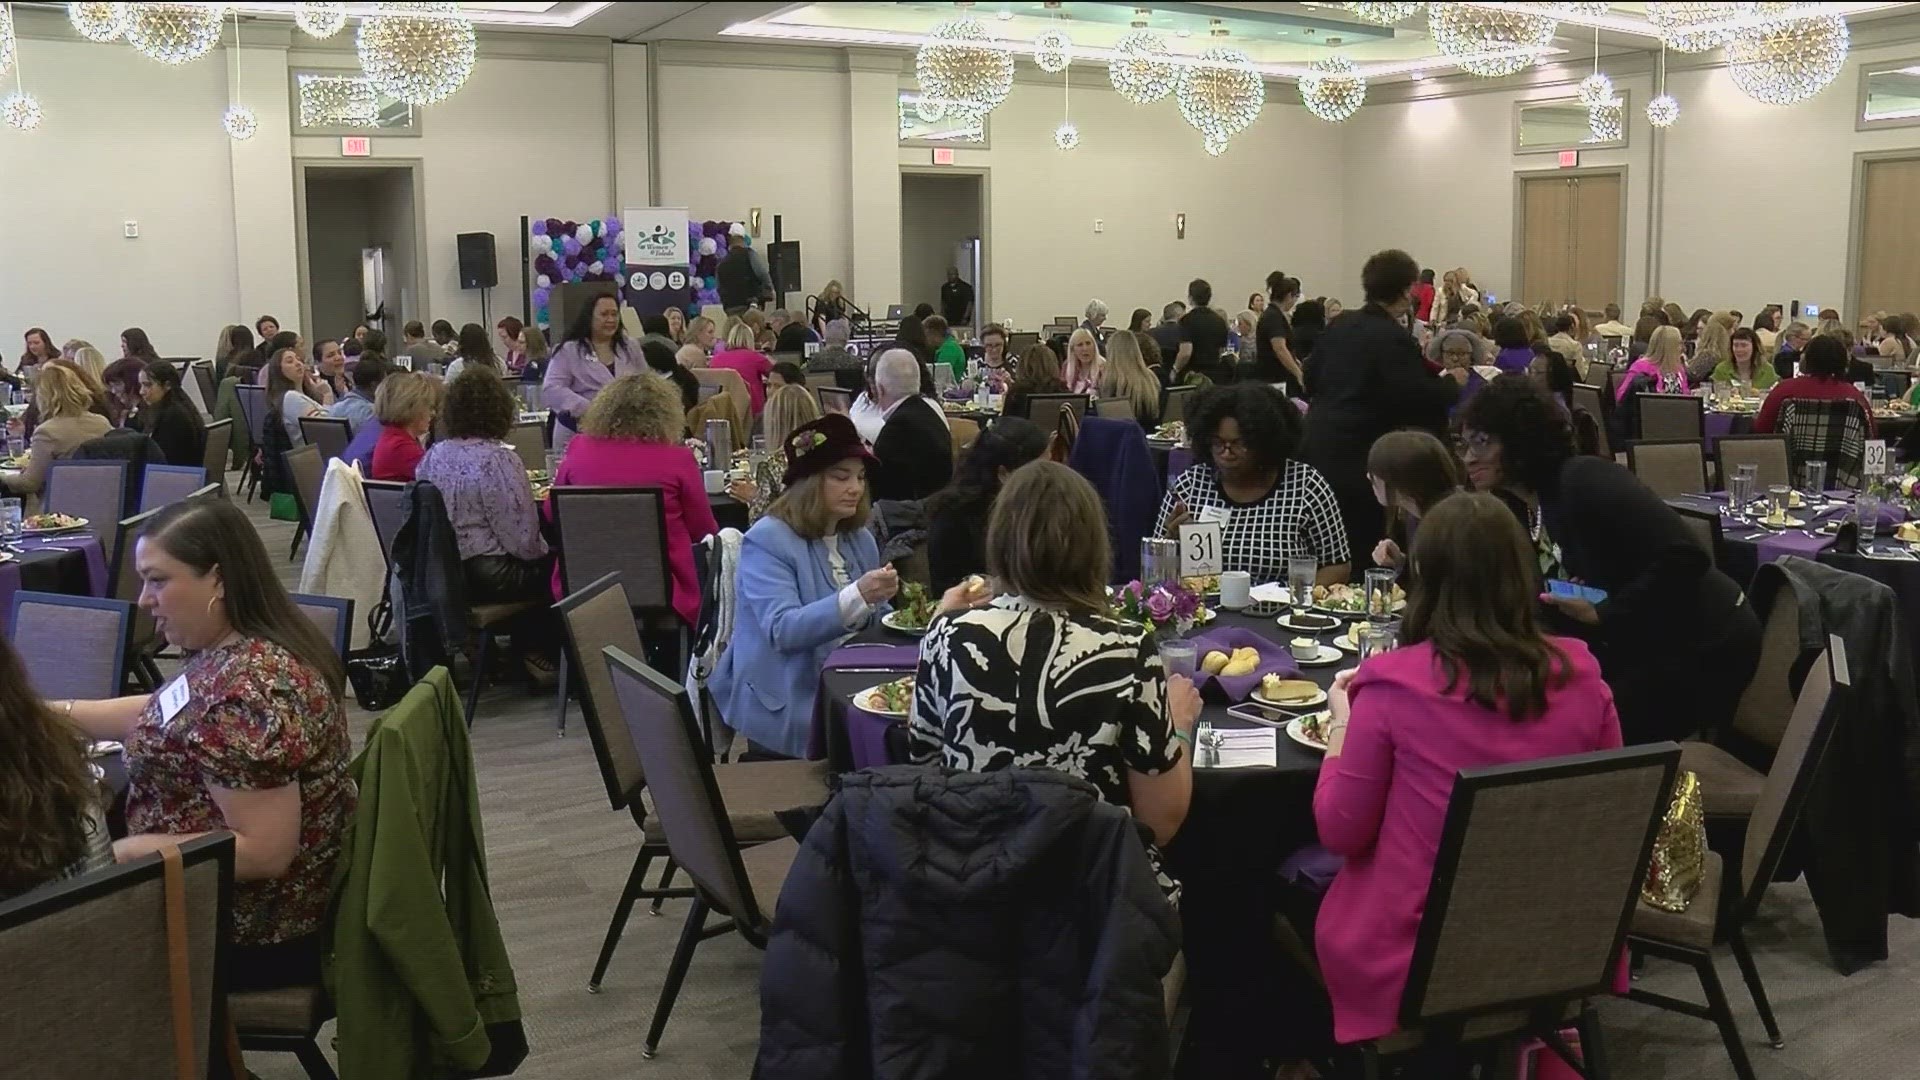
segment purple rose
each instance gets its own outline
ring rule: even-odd
[[[1165,592],[1157,589],[1146,598],[1144,606],[1147,614],[1156,622],[1165,620],[1174,614],[1175,607],[1174,600]]]
[[[532,235],[547,235],[547,226],[545,220],[534,220],[530,225],[530,231]]]
[[[537,273],[552,274],[559,265],[551,254],[543,254],[535,257],[533,265]]]
[[[560,219],[554,218],[550,218],[545,220],[546,232],[549,235],[557,235],[570,230]]]
[[[1178,587],[1171,590],[1176,614],[1180,619],[1191,619],[1197,614],[1199,607],[1199,597],[1190,590],[1184,587]]]

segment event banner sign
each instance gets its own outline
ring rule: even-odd
[[[693,288],[689,273],[690,253],[689,218],[684,207],[627,208],[622,214],[627,302],[641,315],[660,314],[673,305],[685,309],[692,300]]]

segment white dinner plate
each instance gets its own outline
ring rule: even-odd
[[[897,632],[918,637],[924,635],[926,627],[912,627],[904,623],[902,613],[895,611],[889,611],[880,618],[882,625]]]
[[[1307,659],[1294,658],[1296,663],[1302,666],[1309,667],[1326,666],[1342,662],[1345,658],[1345,654],[1339,649],[1331,645],[1320,643],[1318,647],[1319,651],[1315,657]]]
[[[86,519],[78,519],[78,523],[73,525],[54,528],[38,528],[29,526],[24,528],[23,533],[28,536],[50,536],[68,534],[80,531],[86,528],[90,522]]]
[[[1333,625],[1306,625],[1295,623],[1293,613],[1289,613],[1276,619],[1277,626],[1301,635],[1316,635],[1338,631],[1341,627],[1341,623],[1336,616]]]
[[[880,700],[877,691],[881,688],[877,686],[856,693],[851,700],[855,706],[874,715],[898,718],[906,718],[909,714],[907,709],[895,710],[887,709]]]
[[[1256,702],[1266,707],[1292,710],[1309,709],[1327,702],[1328,698],[1327,693],[1324,689],[1309,698],[1284,702],[1266,697],[1262,687],[1256,686],[1251,696]]]
[[[1314,751],[1324,753],[1328,748],[1327,744],[1311,738],[1303,731],[1303,721],[1314,716],[1326,717],[1328,713],[1320,712],[1294,718],[1288,721],[1284,729],[1286,733],[1293,741]]]

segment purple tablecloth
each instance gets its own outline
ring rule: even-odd
[[[919,653],[918,646],[869,643],[853,643],[837,649],[823,664],[823,671],[855,669],[873,669],[876,685],[916,669]],[[845,710],[845,732],[848,744],[844,749],[854,769],[890,764],[885,739],[888,729],[903,722],[899,718],[877,715],[849,703]],[[843,756],[831,745],[827,721],[826,695],[823,690],[815,710],[808,757],[812,759],[838,760]]]
[[[1208,652],[1217,650],[1231,655],[1236,648],[1251,647],[1259,654],[1259,663],[1251,674],[1240,676],[1210,675],[1201,672],[1195,676],[1196,684],[1204,690],[1208,683],[1216,684],[1229,700],[1236,703],[1244,702],[1267,674],[1275,674],[1288,679],[1299,678],[1300,670],[1292,658],[1285,640],[1245,627],[1223,626],[1218,628],[1190,635],[1189,639],[1196,648],[1196,662],[1203,659]]]
[[[1710,412],[1703,414],[1705,452],[1712,454],[1718,439],[1724,436],[1751,433],[1754,414],[1746,413]]]
[[[70,535],[23,540],[19,545],[30,559],[34,552],[65,550],[72,551],[85,561],[88,593],[95,597],[105,596],[110,582],[102,545],[98,539],[83,532]],[[14,596],[23,586],[23,568],[21,559],[17,558],[0,564],[0,629],[10,623]]]
[[[1828,493],[1830,501],[1822,506],[1798,509],[1789,513],[1807,522],[1804,529],[1767,530],[1749,520],[1742,520],[1731,516],[1726,493],[1714,493],[1687,496],[1671,501],[1676,504],[1698,509],[1716,508],[1720,511],[1723,534],[1726,539],[1754,544],[1757,565],[1774,561],[1786,555],[1795,555],[1814,560],[1834,543],[1835,537],[1817,531],[1818,525],[1853,514],[1852,491],[1834,491]],[[1886,529],[1906,519],[1905,510],[1897,506],[1883,505],[1879,517],[1879,528]]]

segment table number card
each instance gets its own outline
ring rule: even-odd
[[[1180,571],[1182,577],[1216,575],[1222,572],[1222,526],[1218,521],[1185,522],[1179,526]]]
[[[1885,440],[1869,440],[1865,443],[1864,466],[1865,475],[1871,477],[1884,477],[1887,472],[1887,444]]]

